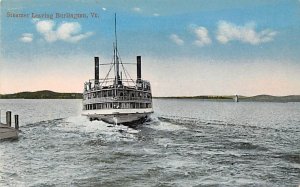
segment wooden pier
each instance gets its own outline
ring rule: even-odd
[[[6,124],[2,123],[1,118],[1,112],[0,115],[0,140],[7,139],[18,139],[19,129],[19,117],[18,115],[14,115],[15,128],[14,128],[10,125],[12,125],[11,111],[7,111],[6,114]]]

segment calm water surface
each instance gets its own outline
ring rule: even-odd
[[[4,111],[10,110],[20,115],[20,127],[22,131],[18,141],[0,141],[0,186],[173,186],[298,186],[300,182],[300,103],[247,103],[219,102],[195,100],[154,100],[155,112],[151,121],[134,129],[123,126],[108,127],[106,123],[98,121],[91,122],[80,116],[81,100],[0,100],[1,118],[4,122]]]

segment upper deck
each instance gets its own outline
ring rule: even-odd
[[[98,80],[100,81],[90,80],[84,84],[83,100],[84,110],[105,109],[118,109],[118,108],[122,109],[127,108],[125,109],[136,108],[152,108],[152,101],[151,86],[149,82],[144,80],[139,80],[136,82],[129,80],[123,79],[121,84],[115,84],[113,79],[100,80],[102,79]]]

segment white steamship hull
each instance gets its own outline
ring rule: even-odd
[[[83,111],[82,115],[89,117],[89,119],[94,120],[101,120],[107,123],[112,124],[133,124],[140,122],[142,123],[148,119],[151,113],[153,113],[153,109],[151,108],[147,108],[143,109],[120,109],[96,110],[89,110]]]

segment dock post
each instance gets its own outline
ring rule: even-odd
[[[18,115],[14,115],[15,123],[15,129],[17,129],[18,131],[19,127],[19,116]]]
[[[6,114],[6,125],[10,126],[11,128],[11,111],[7,111]]]

